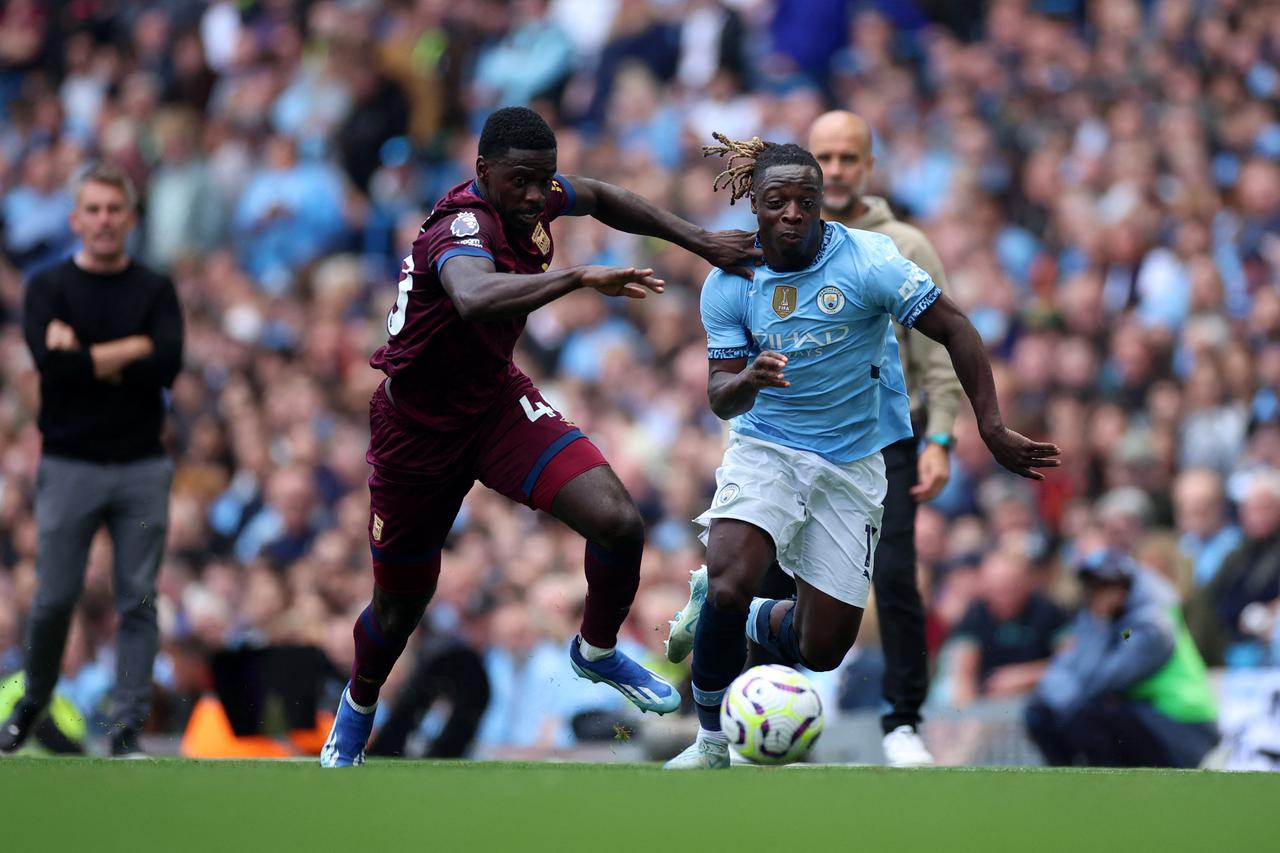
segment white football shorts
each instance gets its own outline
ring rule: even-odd
[[[842,602],[865,609],[868,600],[887,486],[883,457],[879,452],[854,462],[836,465],[811,452],[798,450],[732,433],[721,466],[716,470],[717,490],[711,507],[694,520],[705,528],[700,537],[705,545],[712,519],[734,519],[750,523],[770,534],[776,546],[778,562],[785,571]]]

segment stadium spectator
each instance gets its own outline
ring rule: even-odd
[[[1211,582],[1196,593],[1188,616],[1200,651],[1211,666],[1234,662],[1258,664],[1262,662],[1263,654],[1256,641],[1248,636],[1241,623],[1242,614],[1250,604],[1272,601],[1280,597],[1280,475],[1269,471],[1254,478],[1240,506],[1240,518],[1244,541],[1224,558],[1221,568]]]
[[[184,256],[203,256],[217,247],[222,239],[226,225],[226,200],[200,150],[200,117],[190,110],[172,109],[157,115],[154,127],[160,160],[150,178],[147,195],[146,250],[149,261],[166,269]]]
[[[99,166],[87,171],[77,186],[70,223],[82,245],[73,257],[35,275],[26,287],[24,334],[41,378],[40,429],[44,440],[35,500],[38,533],[36,570],[38,584],[29,620],[25,660],[26,692],[0,733],[0,751],[13,752],[30,735],[52,696],[70,629],[83,623],[74,619],[94,536],[105,526],[111,533],[115,607],[120,616],[116,653],[112,755],[129,756],[140,752],[138,737],[151,703],[151,674],[158,641],[155,584],[165,542],[173,464],[162,449],[163,394],[182,366],[183,320],[172,282],[131,259],[124,244],[136,221],[133,183],[116,167]],[[90,660],[96,651],[84,644],[84,635],[73,630],[72,662],[78,649]]]
[[[1123,554],[1102,551],[1089,555],[1079,566],[1085,604],[1073,625],[1073,644],[1055,656],[1026,712],[1028,730],[1050,765],[1196,767],[1217,741],[1216,710],[1205,667],[1185,626],[1173,587]]]
[[[475,107],[485,112],[502,105],[526,105],[537,98],[548,95],[565,80],[571,69],[573,46],[568,36],[554,19],[547,17],[548,0],[519,0],[511,5],[511,19],[510,28],[499,42],[482,50],[478,58],[475,74]]]
[[[339,176],[332,166],[322,162],[305,163],[299,159],[296,141],[282,134],[275,134],[266,141],[262,166],[251,175],[236,207],[233,219],[233,232],[240,247],[240,257],[246,271],[255,277],[268,292],[278,294],[293,286],[296,268],[316,258],[339,237],[344,227],[343,214],[344,196]]]
[[[1006,549],[987,555],[979,571],[978,599],[971,605],[951,635],[952,701],[962,707],[981,698],[999,698],[1019,695],[1034,689],[1042,676],[1054,651],[1062,643],[1068,618],[1061,608],[1035,589],[1032,571],[1025,557]]]
[[[1181,553],[1193,563],[1193,579],[1195,586],[1202,587],[1213,581],[1227,557],[1243,541],[1240,529],[1227,518],[1227,506],[1221,478],[1215,472],[1205,469],[1186,470],[1179,476],[1175,485],[1174,498],[1177,528],[1181,535],[1179,546]]]
[[[8,191],[4,198],[3,218],[7,225],[5,247],[15,264],[26,272],[64,253],[73,240],[67,219],[74,203],[70,193],[62,186],[52,150],[47,146],[42,146],[28,152],[23,162],[21,182]]]

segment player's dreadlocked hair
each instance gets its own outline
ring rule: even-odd
[[[536,112],[525,107],[507,107],[497,110],[489,115],[482,128],[478,146],[478,154],[487,159],[500,158],[512,149],[541,151],[555,149],[557,145],[554,133],[544,119]]]
[[[753,193],[756,176],[773,166],[782,165],[811,166],[821,174],[821,169],[816,159],[811,153],[798,145],[790,143],[780,144],[761,140],[758,136],[746,141],[731,140],[722,133],[713,132],[713,137],[721,144],[703,146],[704,156],[728,157],[728,167],[715,178],[713,185],[715,192],[725,187],[731,190],[730,204]]]

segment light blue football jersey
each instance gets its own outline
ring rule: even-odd
[[[753,358],[764,350],[782,353],[790,360],[784,371],[790,387],[761,389],[751,410],[731,420],[731,428],[743,435],[818,454],[837,464],[861,459],[911,435],[909,403],[891,319],[909,327],[942,293],[923,269],[903,256],[888,236],[826,222],[820,252],[806,269],[782,273],[763,265],[756,268],[753,282],[715,269],[707,278],[701,296],[701,317],[707,333],[709,359]]]

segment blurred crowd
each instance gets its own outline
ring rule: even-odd
[[[621,183],[706,228],[754,227],[749,209],[711,191],[717,166],[699,156],[712,131],[804,143],[810,120],[833,105],[857,111],[875,131],[872,189],[933,239],[955,293],[989,347],[1008,425],[1060,445],[1065,466],[1041,484],[1011,479],[993,464],[968,414],[958,423],[951,484],[918,516],[919,571],[937,669],[931,701],[947,705],[1027,690],[1052,652],[1077,598],[1068,567],[1088,542],[1126,551],[1176,584],[1197,643],[1211,667],[1280,664],[1280,6],[1265,0],[862,0],[260,0],[148,0],[144,2],[0,0],[0,216],[0,673],[20,666],[21,633],[34,586],[31,491],[38,454],[37,381],[16,320],[25,275],[74,248],[67,224],[72,179],[99,158],[124,167],[144,190],[135,254],[173,276],[187,316],[187,366],[172,390],[171,449],[177,461],[168,549],[158,586],[163,642],[156,727],[180,727],[184,703],[210,686],[205,660],[218,650],[303,642],[324,649],[338,685],[351,662],[351,622],[369,598],[365,445],[368,397],[382,377],[367,366],[395,297],[395,272],[427,210],[443,192],[471,175],[478,124],[497,105],[531,104],[557,128],[560,169]],[[673,247],[611,232],[588,218],[558,221],[556,264],[654,265],[668,292],[640,303],[577,292],[533,314],[517,356],[554,405],[594,437],[650,523],[642,582],[626,640],[654,657],[702,554],[690,520],[709,503],[726,433],[705,403],[705,345],[696,304],[706,265]],[[482,750],[535,752],[572,743],[583,711],[619,709],[610,691],[574,680],[563,654],[584,592],[581,539],[553,521],[477,488],[457,522],[420,652],[444,635],[482,654],[493,694],[478,737]],[[112,676],[109,547],[96,546],[64,668],[64,690],[92,716]],[[846,708],[878,703],[876,632],[869,610],[859,645],[827,688]],[[389,697],[414,667],[412,653],[393,673]]]

